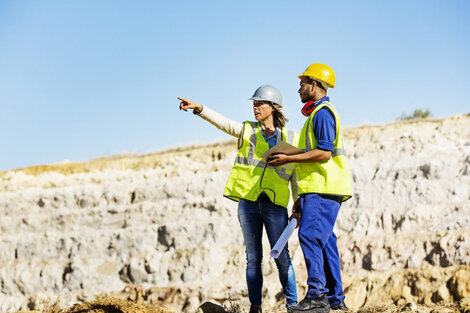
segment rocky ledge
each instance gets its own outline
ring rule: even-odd
[[[184,147],[147,155],[124,155],[80,163],[66,163],[0,172],[0,311],[39,309],[46,303],[67,307],[77,302],[94,300],[96,295],[111,295],[138,285],[155,301],[179,312],[199,307],[203,302],[212,301],[221,304],[238,303],[243,307],[247,306],[246,287],[244,278],[245,258],[240,227],[238,223],[236,203],[222,197],[223,188],[236,153],[236,143],[231,141],[203,146]],[[343,205],[336,225],[347,303],[350,307],[357,308],[379,303],[404,306],[410,301],[425,305],[456,303],[470,296],[469,274],[470,254],[470,114],[448,118],[411,121],[378,126],[364,126],[346,129],[344,133],[353,182],[354,197]],[[275,266],[265,238],[263,267],[264,277],[264,306],[273,309],[282,305],[282,296]],[[301,251],[295,234],[289,243],[298,282],[299,298],[304,296],[306,276]]]

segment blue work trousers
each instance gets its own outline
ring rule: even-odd
[[[267,235],[271,248],[274,246],[286,226],[288,222],[287,209],[271,202],[267,196],[262,196],[256,201],[251,201],[240,199],[238,207],[238,218],[242,229],[246,250],[247,267],[246,270],[246,277],[248,288],[249,300],[252,305],[261,305],[262,299],[262,290],[263,280],[261,267],[262,261],[262,239],[263,225],[265,226]],[[297,297],[295,275],[291,262],[287,245],[279,256],[275,261],[279,273],[279,277],[288,306],[297,304]]]
[[[304,255],[308,276],[307,282],[308,286],[307,298],[315,298],[326,294],[331,305],[335,305],[344,300],[344,296],[340,272],[340,264],[339,255],[337,247],[337,238],[333,231],[334,226],[340,207],[340,203],[334,200],[312,193],[301,195],[301,208],[302,212],[299,230],[299,240]]]

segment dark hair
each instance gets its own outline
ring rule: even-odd
[[[282,107],[279,105],[274,103],[270,103],[274,110],[273,113],[273,122],[275,127],[279,128],[283,128],[287,122],[288,120],[284,115],[282,111]]]
[[[309,79],[308,83],[311,84],[314,82],[315,82],[317,86],[326,92],[326,89],[323,84],[325,84],[319,81],[320,80],[316,80],[314,79],[309,77]]]

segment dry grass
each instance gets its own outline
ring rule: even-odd
[[[0,178],[4,177],[9,171],[16,172],[21,171],[28,175],[39,175],[46,172],[57,172],[65,175],[95,171],[101,171],[107,169],[123,169],[138,170],[148,168],[154,168],[160,164],[166,158],[173,156],[183,156],[205,150],[212,149],[236,149],[236,141],[231,140],[229,141],[219,142],[203,145],[195,145],[180,147],[169,148],[158,152],[142,155],[132,154],[122,154],[109,157],[105,157],[85,162],[81,162],[61,163],[49,165],[40,165],[0,172]],[[384,125],[379,125],[373,126],[369,125],[347,128],[344,133],[344,138],[354,137],[358,131],[368,128],[374,128],[397,127],[404,125],[428,123],[441,123],[446,120],[451,120],[470,119],[470,113],[446,118],[434,119],[429,118],[424,119],[400,121]]]
[[[26,174],[36,176],[46,172],[57,172],[66,175],[96,171],[101,171],[106,169],[129,170],[139,170],[149,168],[154,168],[170,157],[179,156],[190,156],[187,154],[193,154],[203,150],[214,149],[228,149],[237,147],[234,140],[223,142],[218,142],[206,145],[193,145],[189,146],[172,148],[157,152],[143,155],[131,154],[122,154],[109,157],[99,158],[94,160],[83,162],[60,163],[48,165],[40,165],[0,172],[0,178],[4,177],[9,172],[16,172],[21,171]]]

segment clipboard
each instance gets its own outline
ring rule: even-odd
[[[303,153],[304,151],[284,141],[280,141],[280,142],[270,149],[261,155],[261,157],[267,160],[268,157],[273,154],[282,153],[288,155],[293,155]],[[290,171],[294,170],[297,165],[299,164],[295,163],[288,163],[281,166],[279,167],[282,167]]]

